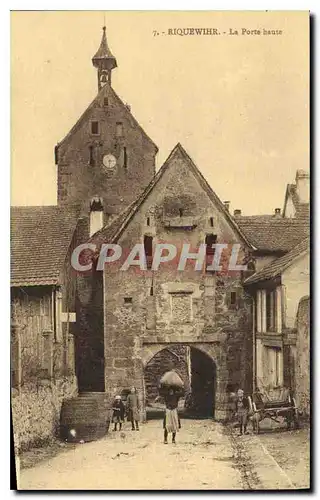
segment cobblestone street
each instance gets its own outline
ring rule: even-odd
[[[110,432],[108,436],[100,441],[78,445],[29,469],[22,469],[18,481],[18,488],[24,490],[53,489],[87,489],[91,490],[140,489],[180,490],[187,489],[218,489],[225,490],[275,488],[300,488],[309,486],[305,475],[309,466],[304,462],[300,467],[300,473],[296,478],[287,470],[283,456],[279,463],[272,455],[264,435],[258,437],[250,435],[238,437],[236,431],[209,420],[183,420],[176,444],[164,445],[162,441],[162,426],[160,420],[153,420],[142,426],[140,432],[132,432],[127,424],[123,432]],[[291,455],[293,455],[292,438],[297,446],[300,436],[288,433],[270,437],[285,443],[287,439],[291,439]],[[307,460],[300,448],[299,455],[302,461]]]

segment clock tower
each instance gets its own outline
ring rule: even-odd
[[[93,196],[99,196],[103,201],[104,223],[109,216],[117,215],[137,198],[149,183],[155,174],[155,159],[158,148],[142,128],[131,112],[130,107],[122,101],[115,91],[111,84],[112,71],[117,67],[117,62],[107,43],[106,28],[103,27],[102,39],[98,50],[92,58],[92,62],[97,71],[98,79],[98,93],[63,140],[58,143],[55,149],[55,159],[58,170],[58,205],[78,205],[82,216],[88,215],[91,200]]]

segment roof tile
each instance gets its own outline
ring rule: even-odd
[[[11,208],[11,286],[25,286],[54,284],[58,283],[59,277],[77,222],[77,213],[75,208],[64,208],[56,206],[23,206]]]
[[[282,273],[294,260],[305,252],[307,252],[309,248],[309,238],[305,238],[289,252],[283,256],[277,259],[256,273],[245,280],[245,284],[251,284],[270,279],[274,278]]]

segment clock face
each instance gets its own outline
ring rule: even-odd
[[[109,171],[114,169],[116,165],[116,159],[113,155],[109,154],[108,154],[103,157],[103,165],[105,168],[105,170]]]

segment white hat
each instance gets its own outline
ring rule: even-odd
[[[238,396],[243,396],[244,392],[242,389],[239,389],[237,393]]]
[[[120,400],[121,400],[121,396],[119,395],[118,394],[115,398],[115,399]]]

